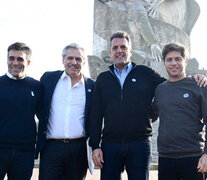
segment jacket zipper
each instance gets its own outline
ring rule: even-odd
[[[121,103],[123,99],[123,87],[120,82],[117,76],[110,70],[111,73],[116,79],[120,85],[121,89]]]
[[[121,89],[121,103],[123,99],[123,88],[125,82],[124,80],[123,86],[121,84],[117,76],[113,73],[111,69],[109,69],[111,73],[117,80],[120,85]],[[132,67],[131,71],[128,73],[125,79],[126,81],[126,79],[131,72],[135,67],[136,66]]]
[[[121,103],[123,99],[123,88],[125,82],[124,80],[123,86],[121,84],[117,76],[113,73],[111,69],[110,70],[111,74],[115,77],[120,85],[121,89]],[[134,68],[136,66],[132,67],[131,71],[128,73],[125,79],[126,81],[126,79],[131,72]],[[123,135],[122,140],[123,145],[125,143],[125,139]]]

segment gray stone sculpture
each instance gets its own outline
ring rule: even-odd
[[[143,64],[151,66],[164,76],[166,76],[166,74],[162,63],[156,62],[161,60],[161,48],[167,43],[176,41],[185,45],[190,53],[190,40],[189,35],[199,15],[200,11],[198,4],[193,0],[155,0],[151,2],[150,0],[95,0],[94,9],[94,31],[93,56],[89,58],[90,70],[95,68],[92,62],[96,61],[99,57],[100,62],[110,63],[109,48],[109,38],[111,34],[118,30],[122,30],[128,32],[130,35],[132,40],[133,54],[132,60],[139,64]]]
[[[203,69],[199,69],[199,64],[197,60],[198,59],[193,58],[189,60],[188,59],[188,63],[186,69],[186,73],[192,75],[198,74],[202,74],[206,76],[207,74],[207,70]]]
[[[89,70],[92,78],[96,79],[97,75],[101,72],[107,70],[111,62],[109,54],[109,46],[110,48],[109,40],[110,36],[115,32],[120,30],[128,32],[132,40],[133,55],[131,60],[139,64],[144,64],[150,66],[164,76],[168,76],[162,62],[158,62],[161,60],[161,49],[166,43],[173,42],[178,42],[186,46],[190,55],[190,33],[200,14],[200,9],[195,0],[94,0],[94,30],[93,51],[93,55],[89,57]],[[156,164],[157,162],[156,137],[159,120],[153,124],[152,151],[152,162]],[[188,73],[194,74],[195,71],[206,74],[205,70],[198,71],[198,65],[196,60],[191,60],[189,65],[187,68]]]

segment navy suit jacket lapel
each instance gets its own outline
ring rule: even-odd
[[[54,75],[54,79],[52,80],[50,90],[48,94],[48,107],[49,105],[48,110],[50,110],[51,104],[52,99],[54,91],[58,81],[63,73],[65,71],[60,72],[62,71],[58,72],[58,73]]]
[[[91,99],[93,88],[94,82],[89,79],[85,77],[84,76],[85,86],[86,97],[85,110],[85,124],[86,136],[88,136],[89,126],[88,128],[89,124],[89,109],[91,101]]]
[[[88,117],[88,113],[90,102],[92,92],[92,88],[91,83],[89,83],[86,77],[84,77],[85,85],[86,100],[85,107],[85,117],[87,118]]]

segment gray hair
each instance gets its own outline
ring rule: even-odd
[[[74,43],[72,43],[64,47],[63,51],[62,52],[62,57],[64,60],[64,56],[65,57],[68,50],[68,49],[72,48],[76,49],[80,49],[83,53],[83,57],[85,61],[87,58],[86,54],[85,56],[85,51],[83,47],[78,44]]]

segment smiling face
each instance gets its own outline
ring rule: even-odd
[[[76,79],[81,77],[81,72],[83,65],[84,67],[85,62],[84,55],[83,56],[83,51],[81,49],[73,48],[69,48],[66,53],[65,57],[63,58],[63,62],[65,69],[66,73],[70,76],[71,79]]]
[[[24,76],[25,76],[27,67],[29,66],[30,62],[30,60],[27,60],[27,56],[26,53],[20,50],[13,50],[13,49],[8,52],[7,66],[8,64],[8,72],[14,76],[15,78],[20,79]]]
[[[178,81],[186,77],[185,70],[185,69],[187,62],[181,55],[180,52],[176,51],[172,51],[168,53],[167,54],[164,60],[164,64],[167,72],[169,76],[169,80],[172,81]]]
[[[130,58],[132,54],[132,50],[130,45],[126,38],[114,38],[111,42],[111,48],[110,55],[111,53],[111,58],[114,62],[117,68],[122,70],[125,66],[127,66],[130,61]]]

